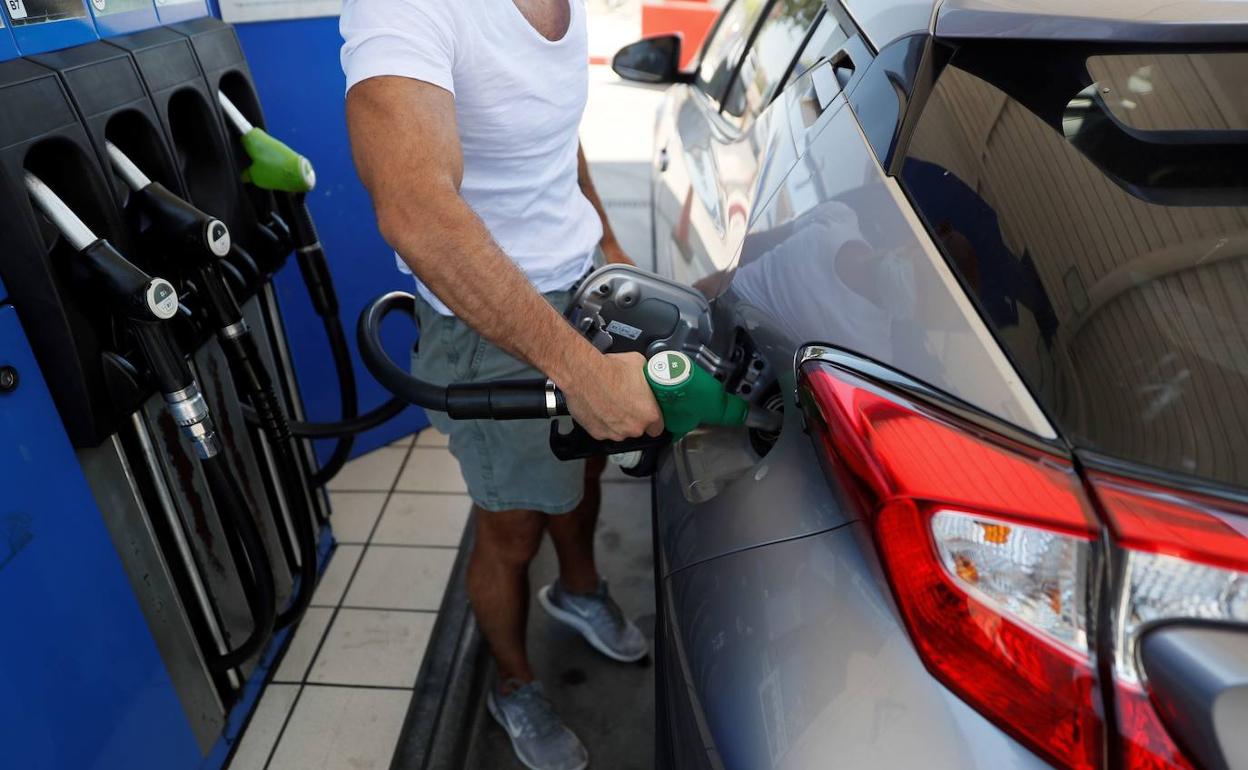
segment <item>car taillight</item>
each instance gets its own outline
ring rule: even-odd
[[[1129,768],[1191,768],[1164,725],[1165,706],[1152,695],[1138,659],[1140,638],[1158,624],[1193,619],[1248,624],[1248,506],[1163,488],[1093,470],[1080,477],[1070,461],[1029,443],[999,435],[972,421],[824,360],[804,362],[799,376],[805,409],[826,465],[870,516],[874,538],[911,637],[929,670],[968,703],[1050,761],[1062,767],[1101,767],[1102,713],[1090,616],[1095,618],[1101,518],[1109,528],[1123,568],[1110,613],[1113,625],[1112,685],[1122,766]]]
[[[1205,496],[1179,492],[1091,470],[1086,475],[1099,500],[1117,544],[1125,550],[1121,598],[1114,613],[1115,675],[1120,730],[1126,768],[1191,767],[1164,729],[1157,705],[1152,702],[1138,659],[1140,637],[1157,624],[1187,619],[1248,624],[1248,507]]]
[[[1070,462],[1027,445],[992,434],[971,423],[906,398],[844,370],[819,362],[808,362],[802,369],[803,387],[828,466],[871,514],[874,536],[902,614],[922,659],[936,677],[988,718],[1051,761],[1064,767],[1091,768],[1101,765],[1101,712],[1087,625],[1089,563],[1099,528]]]

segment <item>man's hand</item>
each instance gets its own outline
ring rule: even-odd
[[[603,355],[593,351],[579,372],[565,384],[561,384],[571,414],[595,439],[619,441],[644,435],[657,436],[663,432],[663,418],[644,373],[645,358],[637,352]]]
[[[605,241],[600,245],[607,264],[623,264],[635,266],[636,264],[627,254],[617,242],[613,240],[609,242]]]

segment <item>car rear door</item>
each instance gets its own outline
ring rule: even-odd
[[[792,159],[791,142],[783,112],[774,117],[766,109],[782,84],[794,56],[822,10],[822,3],[809,0],[737,0],[726,7],[709,39],[691,85],[675,87],[670,91],[657,136],[655,211],[656,262],[660,273],[690,284],[727,267],[734,257],[749,223],[761,167],[760,159],[775,145],[785,149],[773,154]]]

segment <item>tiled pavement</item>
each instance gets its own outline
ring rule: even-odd
[[[231,770],[385,769],[389,767],[470,507],[459,472],[445,445],[445,437],[428,428],[416,438],[408,438],[350,462],[330,485],[334,532],[339,543],[299,629],[266,690],[230,766]]]

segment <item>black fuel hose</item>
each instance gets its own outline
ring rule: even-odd
[[[389,421],[412,405],[405,400],[395,396],[373,409],[351,420],[325,423],[315,423],[289,420],[290,433],[298,438],[329,439],[359,434],[378,427]],[[249,405],[243,404],[243,414],[249,422],[257,422],[259,418],[255,410]]]
[[[271,635],[276,619],[276,593],[271,565],[257,526],[246,505],[243,496],[223,454],[200,460],[213,501],[221,514],[231,555],[241,575],[245,575],[250,588],[245,593],[253,622],[252,628],[246,639],[225,653],[207,654],[207,663],[213,671],[222,672],[239,667],[260,651]]]
[[[313,308],[321,319],[330,349],[339,386],[341,422],[348,423],[358,416],[358,390],[345,332],[340,317],[340,307],[326,257],[303,193],[278,193],[276,196],[281,215],[289,226],[296,249],[296,260]],[[354,440],[352,433],[339,434],[331,455],[312,478],[313,485],[322,486],[335,476],[349,459]]]
[[[254,408],[258,424],[268,441],[276,467],[278,482],[285,492],[299,553],[299,581],[292,603],[277,616],[276,627],[283,628],[297,621],[309,606],[317,578],[317,551],[316,534],[311,523],[311,511],[301,481],[301,475],[285,413],[276,393],[269,372],[264,366],[253,336],[244,321],[239,306],[213,262],[201,262],[194,271],[204,288],[202,292],[208,314],[218,330],[218,340],[225,353],[230,370],[236,383],[246,395]],[[274,519],[279,532],[284,530],[279,510],[273,509]]]
[[[361,357],[367,369],[387,390],[413,404],[436,411],[446,412],[452,419],[545,419],[568,414],[565,396],[547,379],[502,380],[472,383],[455,383],[445,386],[439,386],[414,377],[394,362],[385,351],[380,338],[381,322],[391,313],[400,312],[406,315],[418,326],[415,310],[415,297],[409,293],[396,291],[382,295],[364,308],[357,325],[357,341]]]

